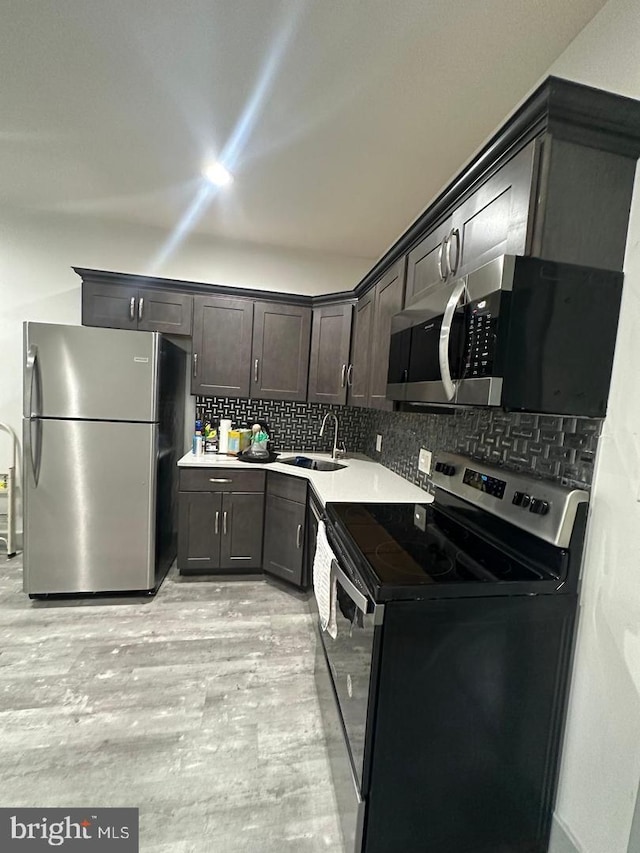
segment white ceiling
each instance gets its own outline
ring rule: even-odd
[[[378,258],[539,79],[565,47],[605,3],[600,0],[178,0],[3,0],[0,22],[0,205],[140,222],[173,230],[199,197],[202,201],[189,226],[199,232],[242,240],[370,258]],[[231,188],[203,199],[200,167],[207,156],[223,156],[237,177]]]

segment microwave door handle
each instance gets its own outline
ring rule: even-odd
[[[368,598],[361,592],[357,588],[349,579],[339,565],[336,560],[332,560],[332,569],[334,574],[349,597],[360,611],[366,614],[368,610]]]
[[[451,293],[445,309],[443,320],[441,327],[439,343],[439,361],[441,374],[441,378],[445,394],[447,400],[453,400],[456,390],[456,386],[451,377],[451,371],[449,359],[449,345],[451,329],[454,315],[460,299],[465,291],[467,281],[463,278],[456,282]]]

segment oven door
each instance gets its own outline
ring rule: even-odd
[[[332,567],[337,587],[336,617],[337,623],[337,634],[335,640],[324,630],[321,635],[337,699],[357,785],[362,795],[366,730],[372,669],[375,627],[381,623],[384,610],[383,605],[378,605],[352,581],[334,559]]]

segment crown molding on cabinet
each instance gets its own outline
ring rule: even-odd
[[[508,161],[532,139],[544,135],[555,141],[560,140],[635,160],[640,156],[640,101],[560,78],[550,76],[514,113],[387,251],[351,291],[314,296],[187,281],[73,267],[74,271],[85,281],[106,284],[124,284],[144,288],[179,290],[194,294],[219,294],[233,297],[317,307],[345,301],[355,301],[373,287],[390,266],[408,252],[426,232],[438,225],[482,183]]]

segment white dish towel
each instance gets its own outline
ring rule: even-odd
[[[337,635],[336,606],[337,582],[332,569],[332,562],[335,556],[328,541],[324,522],[320,521],[318,525],[317,539],[313,567],[313,584],[315,596],[318,606],[321,628],[326,631],[334,640]]]

